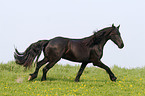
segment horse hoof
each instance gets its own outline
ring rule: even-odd
[[[46,77],[42,77],[41,80],[42,81],[46,81]]]
[[[116,82],[116,79],[118,78],[114,77],[111,79],[111,80],[115,82]]]
[[[46,78],[42,78],[41,81],[46,81]]]
[[[32,76],[29,76],[28,81],[32,80]]]
[[[75,82],[79,82],[79,80],[75,80]]]

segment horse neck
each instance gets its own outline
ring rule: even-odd
[[[101,40],[99,44],[98,45],[100,50],[103,50],[104,46],[109,39],[105,37],[101,38]]]
[[[109,29],[106,29],[102,31],[105,31],[103,34],[101,39],[98,45],[100,49],[102,49],[103,51],[104,46],[109,39],[109,37],[108,37],[110,32],[111,32],[112,29],[108,30]]]
[[[91,45],[96,43],[93,42],[98,42],[95,44],[99,45],[100,46],[98,47],[103,49],[104,46],[109,39],[108,38],[105,33],[107,33],[103,31],[105,30],[101,31],[98,33],[95,34],[97,35],[93,35],[88,37],[83,38],[82,41],[86,46],[91,46]],[[94,41],[94,37],[96,40],[97,41]],[[98,38],[99,38],[99,39],[98,40]]]

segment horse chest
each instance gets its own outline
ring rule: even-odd
[[[103,54],[103,50],[97,46],[93,47],[95,48],[92,48],[90,57],[92,62],[92,60],[94,60],[98,59],[98,60],[102,58]]]

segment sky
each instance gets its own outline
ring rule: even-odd
[[[47,39],[48,40],[57,36],[61,36],[71,38],[83,38],[92,35],[93,31],[97,31],[106,27],[110,26],[114,23],[117,27],[120,23],[120,32],[125,45],[123,49],[119,49],[112,41],[108,41],[104,49],[103,56],[101,60],[102,62],[110,67],[116,65],[120,67],[131,68],[141,67],[145,66],[145,0],[0,0],[0,63],[6,63],[14,60],[14,45],[21,52],[25,51],[25,50],[30,44],[38,41],[39,40]],[[62,64],[81,64],[76,62],[71,62],[64,60],[62,60],[57,63]],[[42,55],[41,59],[44,57]]]

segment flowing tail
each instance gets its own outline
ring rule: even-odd
[[[15,60],[16,63],[20,65],[23,65],[25,67],[31,66],[36,56],[37,56],[37,58],[36,63],[42,51],[46,46],[49,42],[49,40],[41,40],[35,43],[33,43],[25,50],[26,51],[22,53],[18,52],[19,51],[15,48],[14,56]]]

